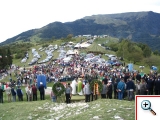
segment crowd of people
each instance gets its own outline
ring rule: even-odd
[[[154,70],[148,74],[141,75],[139,71],[129,71],[127,66],[113,66],[104,64],[100,64],[83,60],[81,55],[75,54],[69,62],[65,63],[63,60],[59,59],[54,60],[54,61],[47,64],[41,64],[33,66],[28,69],[24,66],[23,70],[16,70],[8,75],[10,80],[6,83],[1,82],[0,87],[0,102],[3,103],[3,95],[4,89],[7,95],[8,102],[11,102],[11,97],[14,103],[17,95],[19,101],[23,101],[24,94],[26,94],[27,101],[37,101],[37,92],[39,89],[40,95],[40,99],[43,100],[45,99],[45,89],[42,82],[39,87],[37,84],[37,75],[42,74],[46,75],[46,81],[49,82],[53,82],[53,83],[58,81],[63,82],[78,80],[78,78],[81,78],[83,82],[83,95],[85,95],[85,101],[88,102],[91,100],[97,99],[97,94],[95,98],[95,96],[90,88],[90,84],[92,80],[97,79],[103,83],[103,87],[99,94],[101,94],[101,98],[103,99],[107,98],[112,99],[112,98],[122,100],[127,98],[129,100],[134,100],[134,95],[154,95],[152,94],[159,95],[160,93],[160,77]],[[71,102],[72,93],[72,89],[70,85],[71,84],[67,84],[65,94],[66,92],[66,102],[69,103]],[[52,90],[50,96],[55,103],[56,97]],[[26,86],[24,91],[22,91],[21,86]],[[14,80],[13,78],[13,74],[18,79]],[[6,90],[4,87],[5,84]]]

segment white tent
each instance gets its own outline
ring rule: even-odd
[[[27,58],[23,58],[21,61],[21,63],[25,63],[27,60]]]
[[[80,45],[82,48],[85,48],[90,46],[92,44],[84,43]]]
[[[73,47],[77,48],[81,47],[79,43],[78,43]]]
[[[72,50],[68,50],[66,54],[68,55],[72,55],[76,53]]]
[[[71,59],[71,57],[67,57],[62,60],[65,62],[69,62]]]
[[[70,44],[74,44],[74,43],[70,41],[71,42],[67,42]]]
[[[33,48],[32,50],[32,54],[33,53],[37,50]]]
[[[54,46],[50,44],[48,47],[49,48]]]

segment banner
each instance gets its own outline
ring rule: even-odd
[[[134,71],[133,70],[133,64],[129,63],[131,64],[128,64],[129,73],[130,72]]]
[[[44,75],[38,75],[37,78],[37,86],[39,89],[40,83],[41,82],[42,82],[46,90],[47,86],[46,85],[46,76]]]

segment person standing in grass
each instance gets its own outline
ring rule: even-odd
[[[118,98],[117,85],[117,81],[115,81],[114,84],[114,99],[117,99]]]
[[[142,78],[141,80],[140,87],[140,95],[147,95],[148,90],[147,89],[147,85],[146,81]]]
[[[3,103],[3,94],[4,90],[2,88],[0,84],[0,103]]]
[[[150,76],[147,82],[148,95],[153,95],[154,82],[153,76]]]
[[[140,87],[140,81],[137,81],[136,88],[136,95],[140,95],[140,89],[141,85]]]
[[[28,97],[28,101],[32,101],[32,88],[29,86],[28,85],[28,89],[27,93]]]
[[[45,88],[42,82],[40,82],[39,90],[40,92],[40,98],[41,100],[45,100]]]
[[[160,78],[157,77],[155,81],[154,86],[155,95],[160,95]]]
[[[86,85],[84,87],[84,92],[85,98],[85,102],[90,102],[90,96],[91,92],[89,83],[87,82],[89,81],[86,81]]]
[[[23,92],[20,87],[21,86],[18,86],[17,93],[18,99],[19,101],[23,101]]]
[[[52,89],[50,96],[50,97],[52,101],[52,102],[56,102],[56,96],[53,91]]]
[[[101,98],[104,99],[106,98],[107,91],[107,87],[104,81],[102,81],[103,86],[101,94]]]
[[[27,93],[28,89],[28,85],[26,83],[25,91],[27,100],[28,102],[28,94]]]
[[[109,80],[107,85],[108,89],[107,94],[107,98],[112,99],[112,82],[113,81]]]
[[[134,81],[133,83],[132,78],[129,78],[127,83],[126,84],[127,96],[129,101],[133,100],[134,96],[135,86]]]
[[[66,103],[68,103],[66,104],[71,103],[72,90],[72,89],[69,82],[67,85],[66,83],[66,89],[65,93],[66,97]]]
[[[6,87],[6,92],[8,100],[8,102],[11,102],[11,88],[9,84],[7,88]]]
[[[125,85],[123,77],[120,82],[119,82],[117,86],[118,94],[118,99],[121,100],[123,99],[123,94],[125,89]]]
[[[14,102],[16,102],[16,92],[13,86],[11,88],[12,100]]]
[[[37,88],[34,83],[32,87],[33,97],[33,101],[37,101]]]

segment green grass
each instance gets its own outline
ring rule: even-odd
[[[105,43],[109,44],[114,42],[118,42],[118,38],[111,37],[107,37],[105,38],[97,38],[94,42],[98,44],[107,44]]]
[[[24,102],[15,102],[0,104],[1,107],[0,112],[0,119],[3,120],[12,120],[10,119],[17,120],[27,120],[32,118],[34,120],[46,120],[60,118],[60,120],[83,120],[81,119],[88,120],[93,119],[93,117],[97,116],[102,120],[111,120],[115,119],[115,116],[119,116],[121,119],[126,120],[134,120],[135,118],[135,112],[134,103],[133,101],[131,102],[123,100],[121,101],[112,99],[112,100],[107,99],[101,100],[103,99],[98,99],[98,100],[88,103],[79,102],[68,105],[64,103],[54,103],[49,100],[40,101]]]

